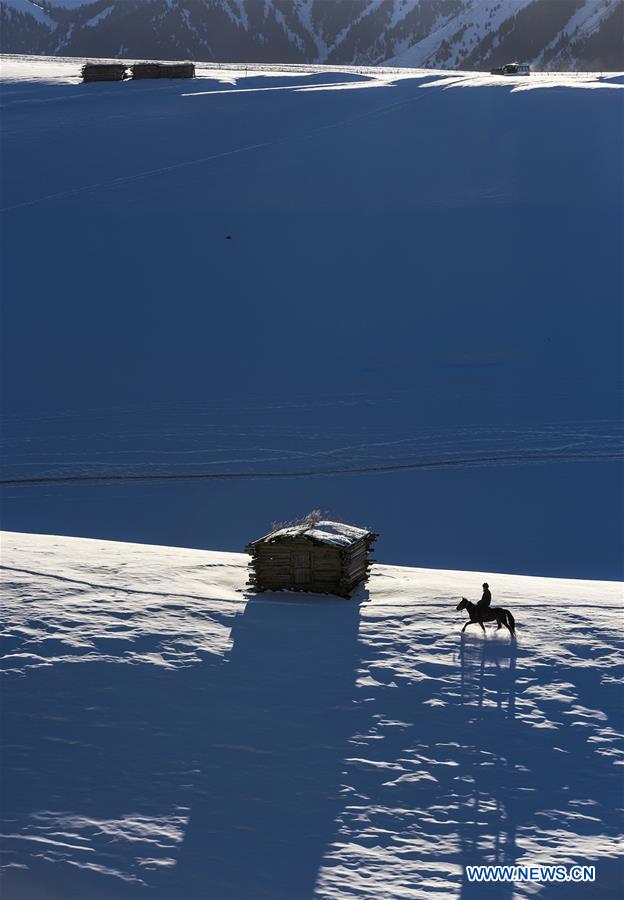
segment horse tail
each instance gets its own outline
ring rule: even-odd
[[[515,620],[512,614],[509,610],[506,610],[507,622],[506,623],[510,630],[512,635],[515,635]]]

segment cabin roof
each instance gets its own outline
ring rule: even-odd
[[[106,70],[111,69],[128,68],[128,64],[120,62],[105,63],[85,62],[82,68],[90,70]]]
[[[285,540],[303,539],[318,543],[339,547],[349,546],[368,536],[372,536],[371,532],[363,528],[333,521],[323,520],[310,524],[299,524],[278,529],[251,543],[253,544]]]

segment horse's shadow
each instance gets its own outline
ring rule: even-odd
[[[512,640],[482,639],[479,633],[473,638],[462,636],[459,647],[461,735],[464,772],[458,795],[459,842],[462,871],[461,900],[510,900],[515,895],[513,882],[470,883],[465,872],[468,865],[552,864],[596,861],[579,857],[588,835],[608,833],[618,827],[617,803],[613,791],[617,780],[607,756],[598,756],[580,729],[570,728],[564,717],[568,709],[553,698],[549,712],[550,727],[540,727],[523,695],[527,683],[541,681],[572,685],[579,690],[579,701],[589,706],[596,698],[581,699],[584,669],[556,664],[548,673],[531,666],[530,655]],[[600,897],[617,897],[622,868],[615,855],[603,854],[596,865]],[[550,818],[577,816],[576,807],[589,804],[601,811],[602,820],[584,821],[577,836],[575,820],[567,834],[550,823]],[[586,895],[588,884],[553,883],[542,884],[539,895],[568,900]],[[523,833],[523,847],[517,846],[517,834]]]
[[[460,701],[463,721],[462,736],[463,779],[459,791],[459,841],[462,870],[461,900],[479,900],[492,896],[499,900],[511,900],[514,891],[512,883],[470,883],[466,874],[467,865],[513,865],[517,857],[516,836],[517,827],[516,806],[513,801],[514,781],[513,747],[507,746],[498,737],[514,726],[516,703],[516,669],[518,650],[515,641],[472,639],[462,633],[459,652],[460,672]]]

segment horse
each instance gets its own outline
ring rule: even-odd
[[[491,607],[481,612],[477,612],[477,605],[463,597],[456,608],[456,612],[466,608],[470,618],[465,624],[462,630],[462,634],[470,624],[479,624],[485,634],[484,622],[497,621],[497,631],[504,625],[510,632],[513,638],[515,635],[515,619],[510,611],[499,607]]]

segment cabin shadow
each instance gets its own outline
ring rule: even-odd
[[[244,611],[233,623],[230,652],[174,671],[153,666],[86,662],[38,668],[23,677],[9,678],[3,693],[3,725],[11,735],[3,755],[3,829],[10,839],[4,847],[11,865],[2,871],[2,896],[8,900],[182,900],[268,899],[301,900],[312,897],[321,860],[343,803],[341,780],[347,742],[354,728],[359,609],[368,592],[361,590],[350,599],[302,594],[265,594],[249,597]]]
[[[190,817],[175,867],[163,877],[158,894],[164,900],[226,898],[303,900],[312,897],[321,860],[342,804],[341,779],[347,742],[355,726],[354,684],[358,660],[359,605],[368,595],[362,589],[352,598],[266,593],[250,596],[244,611],[232,627],[233,646],[209,707],[198,702],[196,719],[198,776],[191,805]]]

